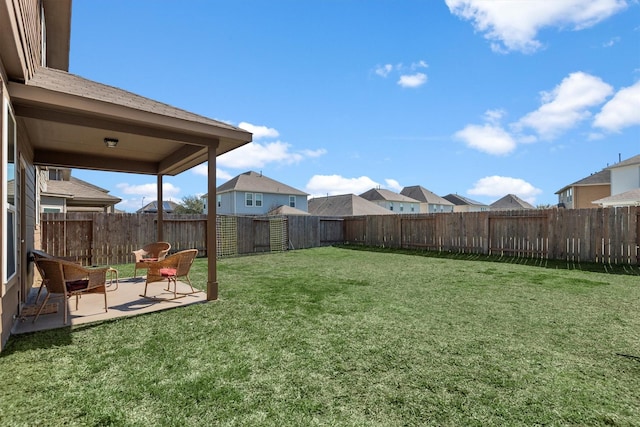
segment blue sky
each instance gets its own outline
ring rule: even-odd
[[[218,185],[250,169],[316,196],[364,192],[377,186],[398,192],[405,186],[420,185],[439,195],[456,193],[488,204],[511,192],[536,205],[557,203],[556,190],[640,152],[640,3],[636,0],[240,0],[228,1],[74,0],[72,15],[70,72],[253,131],[253,143],[218,158]],[[74,170],[73,175],[109,190],[111,194],[124,200],[117,207],[131,213],[156,197],[156,179],[152,176]],[[164,177],[164,196],[175,201],[207,192],[205,164],[175,177]]]

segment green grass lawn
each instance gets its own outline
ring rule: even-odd
[[[640,425],[640,277],[494,262],[461,260],[334,248],[322,248],[231,259],[219,261],[220,300],[214,302],[102,323],[14,337],[0,357],[0,425],[279,426],[365,426],[608,425]],[[206,260],[198,259],[191,274],[200,289],[206,288]],[[125,274],[131,266],[118,266]]]

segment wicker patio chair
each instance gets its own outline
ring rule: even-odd
[[[78,308],[78,302],[79,298],[82,294],[95,293],[104,293],[105,313],[108,309],[106,283],[106,275],[109,268],[87,268],[75,263],[53,258],[42,258],[36,260],[37,267],[43,278],[42,286],[46,287],[47,293],[34,318],[33,322],[35,322],[48,301],[52,298],[63,298],[65,304],[64,311],[64,324],[67,324],[69,309],[67,302],[68,299],[74,296],[76,297],[76,311]]]
[[[177,279],[183,279],[188,283],[191,288],[192,293],[199,292],[193,288],[189,275],[190,269],[198,252],[197,248],[196,249],[184,250],[168,256],[163,260],[149,265],[148,269],[143,297],[158,299],[163,298],[155,298],[147,296],[147,288],[149,283],[160,282],[167,281],[167,291],[170,291],[171,283],[173,283],[173,292],[174,296],[172,299],[178,298],[178,294],[182,296],[190,294],[188,293],[177,293]]]
[[[151,262],[162,261],[167,255],[172,246],[167,242],[155,242],[146,245],[142,248],[132,252],[135,256],[134,277],[137,277],[137,269],[146,270]]]
[[[45,259],[51,259],[54,257],[49,254],[43,251],[37,250],[32,250],[32,254],[35,266],[40,276],[41,280],[40,286],[39,286],[35,301],[35,304],[37,304],[42,292],[45,287],[43,282],[44,278],[44,274],[41,269],[39,263],[38,265],[38,260]]]

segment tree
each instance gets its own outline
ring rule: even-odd
[[[186,196],[182,198],[182,202],[175,208],[174,213],[179,214],[202,214],[204,210],[204,203],[201,197],[194,195],[190,196]]]

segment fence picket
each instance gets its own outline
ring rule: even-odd
[[[217,216],[217,257],[278,250],[297,249],[344,243],[350,244],[477,254],[486,254],[546,260],[553,259],[571,262],[590,262],[639,265],[638,253],[640,246],[640,207],[621,208],[557,209],[522,211],[384,215],[332,218],[311,216],[265,217]],[[41,215],[41,248],[51,254],[76,259],[87,265],[128,263],[133,261],[132,251],[156,239],[157,217],[149,214],[114,214],[79,212],[66,214],[48,213]],[[172,251],[197,248],[200,256],[206,256],[207,215],[183,215],[165,214],[164,239],[172,243]]]

